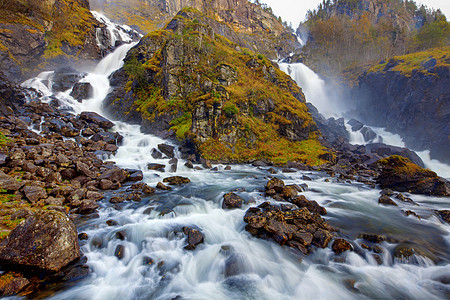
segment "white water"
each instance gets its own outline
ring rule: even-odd
[[[243,217],[247,208],[268,200],[261,196],[261,189],[269,177],[266,171],[245,165],[233,166],[231,171],[224,171],[224,166],[219,165],[219,173],[208,170],[195,171],[184,167],[181,159],[176,174],[189,177],[192,183],[167,191],[144,197],[141,203],[125,202],[118,211],[105,200],[100,203],[99,218],[89,219],[78,228],[90,236],[81,249],[87,258],[91,273],[89,277],[73,286],[64,287],[52,299],[170,299],[179,295],[184,299],[389,299],[397,298],[412,299],[444,299],[450,290],[439,279],[450,277],[449,258],[450,226],[441,222],[433,213],[433,209],[450,209],[450,198],[440,199],[424,196],[410,195],[420,206],[399,202],[400,208],[378,206],[379,191],[358,183],[347,184],[330,177],[331,182],[324,182],[326,175],[315,172],[300,172],[276,175],[289,184],[307,183],[310,188],[304,195],[326,207],[328,213],[327,220],[352,241],[357,250],[336,257],[330,248],[318,250],[306,258],[286,247],[282,247],[274,242],[257,239],[245,231]],[[115,122],[117,131],[125,137],[123,143],[113,160],[122,167],[144,170],[144,181],[152,186],[170,174],[145,170],[148,162],[167,162],[167,160],[154,160],[150,155],[151,149],[161,142],[167,142],[153,136],[141,133],[138,126]],[[101,113],[101,103],[109,90],[108,75],[121,66],[126,52],[133,45],[124,45],[100,62],[95,71],[83,79],[95,87],[94,97],[79,103],[71,98],[68,91],[56,95],[77,113],[87,109]],[[398,241],[411,240],[424,245],[441,258],[438,265],[418,255],[415,263],[392,259],[392,249],[396,246],[396,241],[382,242],[384,264],[379,266],[373,257],[373,252],[361,248],[357,237],[360,232],[380,233],[395,237]],[[239,188],[246,188],[238,194],[247,200],[254,199],[256,204],[245,204],[242,209],[224,210],[220,206],[223,194]],[[183,226],[196,226],[205,234],[205,242],[193,251],[184,250],[185,242],[184,235],[180,233]],[[52,93],[45,84],[52,74],[46,73],[23,84],[43,91],[45,102]],[[125,256],[121,261],[113,255],[117,245],[125,246]],[[412,209],[422,216],[422,220],[405,216],[400,210]],[[226,264],[235,264],[234,273],[227,277]],[[110,219],[117,220],[118,226],[107,226],[105,222]],[[126,237],[124,242],[114,237],[120,230]],[[154,264],[143,264],[147,257],[153,259]],[[314,181],[300,180],[305,173]]]
[[[303,90],[307,101],[313,104],[319,111],[323,115],[327,118],[332,117],[342,117],[342,110],[332,95],[327,92],[325,82],[317,74],[302,63],[291,64],[283,63],[279,63],[280,69],[292,77]],[[371,129],[377,134],[377,137],[368,143],[373,143],[382,142],[382,143],[399,147],[406,147],[400,135],[389,132],[380,127],[366,126]],[[434,171],[440,176],[446,178],[450,178],[450,166],[439,161],[430,159],[430,151],[417,152],[423,161],[426,167]],[[365,145],[369,142],[365,141],[361,131],[352,131],[346,120],[345,124],[349,137],[349,142],[353,144]]]
[[[114,23],[108,18],[100,12],[91,11],[94,17],[100,22],[105,24],[109,34],[110,38],[110,46],[115,47],[116,41],[120,41],[126,43],[131,43],[133,40],[130,34],[135,31],[127,25],[122,25],[120,26]],[[99,46],[101,47],[105,46],[98,42]],[[99,40],[98,35],[96,40]]]

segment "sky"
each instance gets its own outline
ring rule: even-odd
[[[268,4],[272,9],[276,16],[281,16],[282,19],[288,23],[288,24],[292,22],[293,28],[296,29],[299,23],[304,20],[307,11],[315,9],[322,0],[260,0],[260,2]],[[423,4],[429,8],[440,9],[446,16],[448,20],[450,17],[450,0],[416,0],[416,5]]]

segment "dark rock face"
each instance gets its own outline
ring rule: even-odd
[[[407,158],[413,163],[423,168],[426,167],[425,166],[421,158],[414,152],[406,148],[399,147],[388,145],[380,143],[372,143],[365,145],[366,153],[375,153],[382,157],[386,157],[394,155],[403,156],[401,157]]]
[[[408,76],[389,70],[385,72],[367,73],[359,78],[359,85],[353,94],[359,110],[355,112],[360,120],[370,125],[385,127],[388,131],[400,134],[405,142],[406,146],[418,150],[426,150],[431,149],[431,157],[448,164],[450,163],[450,157],[447,152],[450,147],[449,133],[450,97],[448,86],[450,86],[450,69],[446,67],[430,67],[427,75],[422,72],[413,72]]]
[[[184,248],[187,250],[194,250],[199,244],[203,243],[204,239],[204,236],[202,232],[194,228],[188,227],[183,227],[183,231],[186,236],[187,234],[187,241],[188,245]]]
[[[11,296],[16,294],[19,292],[30,283],[27,279],[22,277],[19,275],[12,272],[7,272],[9,273],[2,274],[0,277],[0,296],[4,297],[7,296]]]
[[[438,211],[439,216],[446,222],[450,224],[450,210],[442,210]]]
[[[332,118],[327,119],[321,114],[319,112],[315,106],[310,103],[307,103],[307,106],[314,120],[323,136],[325,141],[330,144],[334,143],[337,140],[341,138],[348,141],[349,139],[349,135],[345,127],[344,120],[343,118],[336,119]]]
[[[376,163],[381,167],[381,172],[377,179],[382,188],[388,188],[402,192],[407,192],[430,195],[443,196],[450,196],[450,185],[448,181],[442,178],[437,176],[435,172],[420,167],[412,163],[408,159],[398,156],[391,156]]]
[[[347,241],[343,239],[337,239],[333,242],[332,246],[332,250],[337,254],[339,254],[345,251],[349,250],[353,249],[352,248],[351,244]]]
[[[114,125],[114,123],[103,117],[94,112],[83,112],[80,114],[80,118],[87,121],[95,124],[99,126],[104,129],[109,129],[113,127]]]
[[[80,73],[70,67],[67,67],[56,70],[53,77],[53,82],[52,89],[57,92],[62,92],[72,88],[79,80],[83,78],[87,74]]]
[[[80,102],[93,96],[93,88],[90,83],[86,82],[76,82],[74,86],[71,93],[70,94],[72,97]]]
[[[230,209],[234,208],[238,208],[242,207],[243,201],[243,199],[237,195],[233,193],[228,193],[224,195],[223,198],[222,208],[226,208]]]
[[[4,263],[27,266],[52,271],[57,271],[71,262],[80,257],[76,227],[69,218],[60,212],[52,211],[42,211],[34,214],[16,227],[0,245],[0,260]]]

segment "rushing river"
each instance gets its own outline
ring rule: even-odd
[[[224,165],[218,165],[218,171],[187,169],[180,158],[177,173],[147,171],[147,164],[153,162],[168,164],[168,159],[155,159],[149,154],[159,143],[172,143],[140,132],[140,127],[116,121],[115,130],[125,137],[115,157],[109,157],[121,167],[143,170],[145,182],[153,186],[164,178],[175,174],[190,178],[191,183],[143,197],[142,202],[126,202],[114,205],[109,203],[108,198],[102,200],[97,218],[85,218],[76,221],[80,232],[88,233],[89,239],[80,243],[91,272],[89,276],[74,285],[59,286],[51,293],[45,293],[53,299],[283,299],[442,299],[450,298],[450,226],[439,219],[433,210],[450,209],[450,199],[405,194],[418,204],[397,201],[398,207],[378,205],[380,190],[355,182],[344,182],[320,172],[308,172],[282,173],[280,169],[276,175],[288,184],[307,184],[309,188],[303,194],[326,208],[329,214],[324,218],[352,243],[354,250],[336,256],[329,248],[316,250],[307,257],[274,242],[255,238],[245,231],[243,217],[248,208],[270,200],[263,196],[263,188],[269,177],[267,170],[247,165],[234,165],[227,171]],[[75,113],[83,111],[95,111],[102,114],[102,102],[109,90],[108,75],[122,66],[125,55],[134,44],[128,44],[120,47],[101,61],[95,70],[81,80],[91,83],[94,88],[93,97],[80,103],[74,100],[68,91],[54,95],[49,88],[53,72],[47,72],[22,84],[42,91],[44,101],[49,101],[51,95],[58,98]],[[184,249],[186,242],[181,229],[184,225],[200,229],[206,238],[194,251]],[[233,190],[247,201],[241,209],[225,210],[221,208],[222,195]],[[379,234],[386,237],[385,241],[370,249],[361,248],[361,233]],[[408,258],[394,257],[395,249],[404,245],[418,248],[417,253]],[[114,255],[118,245],[124,246],[124,257],[120,260]],[[415,211],[422,219],[403,214],[407,210]],[[107,220],[117,221],[115,226],[107,226]],[[302,175],[306,175],[313,180],[303,181]],[[114,193],[119,194],[125,190],[126,186]]]

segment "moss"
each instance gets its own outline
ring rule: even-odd
[[[403,156],[394,155],[380,160],[379,159],[378,164],[388,168],[398,175],[405,175],[409,177],[414,175],[427,176],[435,177],[437,176],[435,172],[423,168],[413,163],[407,158],[401,157]]]
[[[223,107],[223,112],[229,117],[231,117],[239,113],[239,109],[237,108],[235,104],[228,104]]]
[[[378,64],[369,68],[368,72],[386,72],[386,66],[389,64],[396,65],[389,70],[399,72],[404,75],[410,76],[415,70],[428,75],[432,75],[422,64],[429,60],[433,58],[436,59],[436,67],[450,67],[450,46],[444,46],[446,47],[441,47],[429,49],[425,51],[417,52],[401,56],[396,56],[388,61]]]

